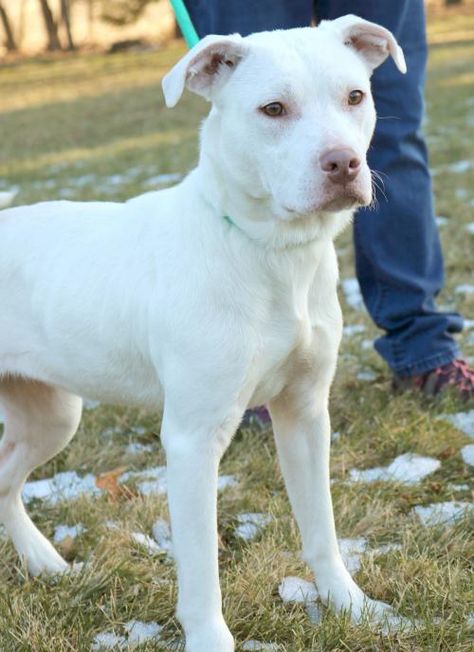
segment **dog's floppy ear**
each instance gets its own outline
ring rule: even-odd
[[[372,70],[382,64],[390,54],[400,72],[406,73],[407,69],[403,51],[390,31],[379,25],[362,19],[354,15],[347,15],[325,24],[329,27],[337,29],[346,45],[354,49],[363,59]]]
[[[228,36],[209,35],[205,37],[180,60],[162,80],[162,84],[166,105],[173,108],[180,99],[185,87],[209,100],[213,91],[225,82],[244,55],[246,50],[243,39],[238,33]]]

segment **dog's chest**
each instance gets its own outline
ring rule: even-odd
[[[254,388],[251,404],[255,405],[266,403],[280,393],[283,388],[297,372],[298,366],[312,348],[312,331],[308,308],[308,299],[306,291],[300,292],[296,295],[289,296],[287,301],[277,304],[271,312],[261,333],[260,343],[254,361],[252,373]]]

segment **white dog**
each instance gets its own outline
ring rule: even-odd
[[[371,203],[371,176],[365,159],[376,120],[369,81],[372,70],[390,54],[401,71],[406,71],[403,54],[389,31],[351,15],[317,27],[257,34],[207,37],[189,52],[162,81],[167,105],[175,106],[186,87],[212,101],[212,109],[202,128],[200,165],[177,186],[119,203],[78,203],[59,201],[3,210],[0,217],[0,400],[7,419],[0,447],[0,518],[32,573],[64,571],[68,566],[33,524],[22,505],[21,488],[29,473],[62,449],[78,429],[83,395],[107,402],[164,409],[161,438],[167,455],[169,504],[179,584],[178,616],[185,630],[188,652],[231,652],[235,644],[222,616],[217,557],[216,492],[219,462],[248,406],[269,404],[283,473],[302,538],[305,558],[313,570],[320,595],[337,610],[349,609],[356,620],[367,603],[380,612],[385,607],[366,598],[343,565],[337,545],[329,485],[329,434],[328,398],[341,332],[341,315],[336,292],[338,272],[332,239],[349,221],[354,207]]]

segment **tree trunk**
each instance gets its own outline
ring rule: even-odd
[[[52,51],[61,49],[61,44],[59,38],[58,31],[58,27],[55,21],[47,0],[39,0],[44,20],[48,38],[48,50]]]
[[[17,47],[13,32],[8,15],[5,9],[0,2],[0,20],[3,26],[6,38],[6,46],[7,50],[11,52],[17,50]]]
[[[75,50],[75,45],[73,40],[71,27],[70,8],[70,0],[61,0],[61,14],[63,23],[66,30],[67,39],[68,45],[68,49],[71,51]]]
[[[93,41],[94,33],[94,0],[88,0],[88,37],[90,41]]]
[[[19,15],[18,24],[16,31],[16,40],[19,48],[21,49],[22,44],[24,37],[25,32],[26,14],[26,4],[30,0],[21,0]]]

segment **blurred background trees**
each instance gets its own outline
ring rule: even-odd
[[[19,52],[30,54],[46,50],[51,52],[72,51],[78,48],[89,47],[94,45],[110,47],[114,42],[144,39],[152,43],[160,43],[177,35],[176,26],[168,0],[0,0],[0,53]],[[459,12],[474,11],[474,0],[426,0],[428,11],[434,12],[441,11]],[[242,2],[243,9],[246,2]]]
[[[79,47],[110,43],[119,38],[121,31],[127,39],[130,29],[135,37],[139,32],[133,30],[135,26],[149,18],[147,29],[142,29],[144,38],[160,41],[165,35],[174,36],[174,26],[168,0],[0,0],[0,51],[9,52],[23,51],[29,53],[45,50],[52,52],[72,51]],[[150,11],[151,5],[155,5],[156,10]]]
[[[100,14],[102,19],[116,25],[121,26],[130,24],[134,22],[140,17],[147,6],[152,2],[156,2],[158,0],[100,0]]]

